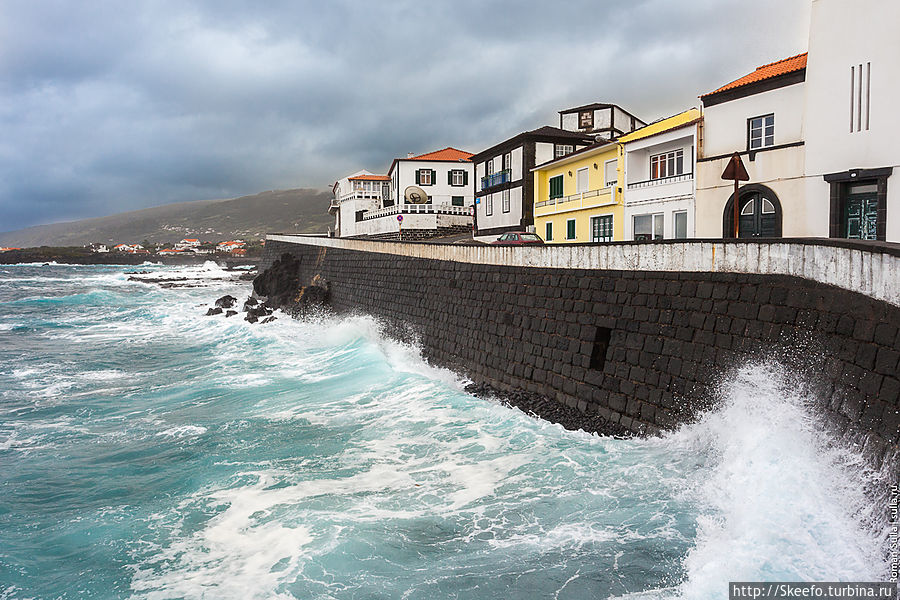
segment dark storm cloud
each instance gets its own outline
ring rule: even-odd
[[[475,151],[525,129],[558,122],[557,110],[593,101],[615,101],[648,121],[697,104],[696,96],[762,63],[805,50],[808,0],[726,0],[540,3],[536,2],[248,2],[229,0],[213,2],[6,2],[0,10],[0,231],[38,223],[93,216],[175,201],[234,196],[273,188],[320,187],[355,169],[385,170],[393,157],[450,145]]]

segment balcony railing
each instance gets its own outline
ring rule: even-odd
[[[367,220],[380,218],[400,214],[443,214],[448,215],[471,216],[472,212],[471,207],[463,206],[456,206],[449,204],[404,204],[402,205],[395,205],[364,213],[362,219]]]
[[[505,169],[494,174],[485,176],[481,178],[481,188],[482,190],[511,181],[511,169]]]
[[[342,202],[350,200],[360,200],[367,199],[380,200],[382,197],[382,191],[366,190],[355,190],[341,196],[338,202]]]
[[[610,200],[604,204],[611,204],[615,202],[614,195],[608,187],[600,190],[592,190],[568,196],[553,198],[543,201],[536,202],[534,206],[538,208],[546,206],[566,204],[572,202],[579,202],[583,205],[585,200],[610,192]]]
[[[628,183],[628,189],[636,189],[684,181],[688,181],[693,179],[693,173],[686,173],[672,176]]]

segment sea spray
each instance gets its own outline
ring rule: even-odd
[[[216,269],[147,267],[165,278],[190,276],[207,287],[166,289],[128,280],[122,267],[10,267],[0,280],[0,472],[0,588],[7,597],[272,598],[725,598],[729,578],[867,579],[884,577],[885,542],[872,526],[876,509],[862,491],[878,483],[857,453],[826,442],[813,401],[785,368],[766,363],[745,366],[723,386],[720,405],[691,424],[658,438],[618,440],[577,433],[464,393],[458,375],[426,365],[416,347],[387,339],[379,322],[364,316],[286,319],[260,326],[238,320],[200,316],[223,293],[245,298],[250,289]],[[19,302],[23,296],[46,298],[41,302]]]

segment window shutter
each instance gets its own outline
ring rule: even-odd
[[[431,169],[430,185],[435,185],[436,181],[436,171]]]
[[[421,170],[416,170],[415,175],[415,179],[416,185],[420,185],[420,180],[421,180],[420,176]]]
[[[448,173],[448,185],[452,185],[453,181],[453,170],[449,170]]]
[[[468,173],[467,171],[463,171],[463,185],[468,185]]]

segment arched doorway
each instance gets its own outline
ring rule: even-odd
[[[770,188],[757,184],[750,184],[739,189],[739,215],[738,219],[739,233],[739,238],[769,238],[782,236],[782,209],[777,196]],[[723,215],[723,238],[733,238],[734,220],[733,195],[727,202]]]

